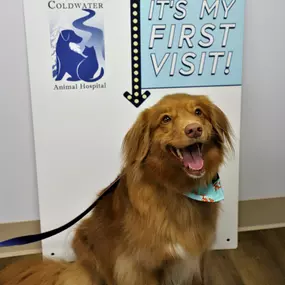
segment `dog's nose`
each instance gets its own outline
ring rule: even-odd
[[[197,123],[193,123],[188,125],[185,127],[185,134],[190,138],[197,138],[201,137],[203,130],[201,125]]]

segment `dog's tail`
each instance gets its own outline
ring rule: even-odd
[[[53,66],[53,72],[52,70],[53,74],[53,78],[57,77],[57,76],[60,72],[61,65],[60,60],[57,55],[56,57],[56,62]]]
[[[59,261],[46,260],[42,261],[32,260],[22,260],[11,265],[6,268],[0,272],[0,285],[75,285],[79,284],[86,285],[96,285],[87,272],[78,262],[71,263]]]

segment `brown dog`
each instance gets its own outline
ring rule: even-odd
[[[200,262],[203,255],[212,244],[214,238],[219,208],[219,203],[207,203],[189,199],[183,194],[192,191],[197,187],[209,184],[218,172],[226,154],[227,146],[232,147],[230,125],[224,113],[205,96],[192,96],[184,94],[176,94],[165,97],[152,107],[143,111],[125,137],[123,148],[124,163],[119,184],[115,191],[109,193],[97,206],[90,217],[80,224],[74,239],[73,246],[77,259],[73,264],[48,261],[39,264],[31,265],[15,264],[0,274],[0,284],[43,285],[104,285],[145,285],[172,284],[179,285],[202,284]]]

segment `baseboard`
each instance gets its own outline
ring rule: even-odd
[[[14,237],[26,235],[40,233],[40,221],[28,221],[30,222],[8,223],[4,224],[0,224],[0,241],[5,240]],[[36,242],[38,243],[33,243],[28,245],[0,248],[0,258],[15,257],[13,256],[31,255],[41,253],[41,242]]]
[[[239,232],[257,230],[271,229],[274,228],[285,227],[285,197],[280,198],[264,199],[259,200],[239,201]]]
[[[239,232],[258,230],[270,229],[274,228],[285,227],[285,197],[283,198],[277,198],[260,200],[240,201],[239,204]],[[12,237],[40,233],[40,225],[39,221],[31,221],[29,222],[25,222],[4,224],[0,224],[0,240],[4,240]],[[41,253],[41,243],[36,243],[25,246],[5,248],[0,248],[0,258],[4,258],[9,257],[25,255],[37,254]]]

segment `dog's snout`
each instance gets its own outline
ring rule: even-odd
[[[203,130],[201,125],[197,123],[191,123],[193,124],[188,124],[185,128],[185,134],[190,138],[197,138],[201,137]]]

